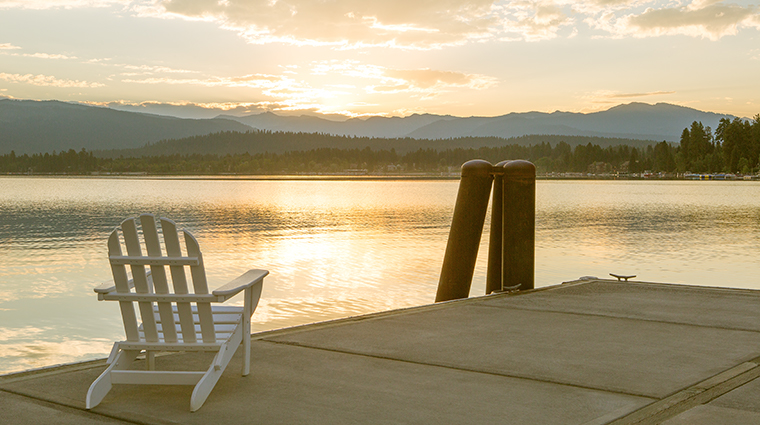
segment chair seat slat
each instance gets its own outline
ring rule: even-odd
[[[182,342],[172,343],[160,342],[154,343],[142,341],[122,341],[117,343],[122,350],[142,350],[165,351],[217,351],[225,341],[208,343],[201,342],[191,343]]]
[[[233,313],[221,313],[213,312],[213,324],[235,324],[239,322],[241,317],[241,312]],[[174,324],[181,324],[181,319],[180,315],[174,313],[173,318]],[[197,325],[200,321],[196,313],[192,315],[193,323]],[[159,321],[164,322],[158,314],[154,312],[154,316],[158,322]]]
[[[179,257],[147,256],[110,256],[109,258],[111,265],[142,265],[165,266],[195,266],[199,265],[199,261],[198,257]]]
[[[148,341],[145,339],[145,335],[143,331],[139,331],[140,340],[137,342],[153,342],[167,344],[184,343],[183,334],[179,333],[177,335],[177,341],[166,341],[162,332],[157,332],[158,340],[156,341]],[[227,333],[218,332],[216,335],[216,342],[210,341],[210,343],[215,344],[219,344],[223,343],[229,339],[232,333]],[[202,334],[199,332],[195,332],[196,340],[202,340]]]
[[[242,306],[232,306],[216,305],[212,305],[212,312],[215,314],[240,314],[244,311]],[[194,304],[192,308],[193,313],[197,313],[197,308]],[[177,308],[178,307],[174,306],[174,312],[177,313]]]
[[[220,333],[232,333],[237,326],[237,324],[228,324],[215,324],[215,331],[217,335],[218,340]],[[177,333],[181,338],[182,333],[180,325],[175,325],[165,326],[160,323],[157,326],[158,333],[162,333],[166,329],[174,328]],[[196,324],[195,329],[196,334],[200,332],[200,326]]]
[[[168,302],[191,303],[203,303],[207,304],[213,302],[218,302],[218,297],[210,294],[162,294],[140,293],[121,293],[113,292],[106,294],[99,294],[99,300],[106,300],[129,301],[152,302]]]
[[[212,313],[216,316],[230,316],[241,315],[244,309],[243,307],[235,306],[230,306],[212,305]],[[191,310],[193,315],[197,315],[197,309],[196,305],[191,305]],[[175,315],[178,313],[178,306],[173,304],[173,311]],[[159,310],[155,309],[156,313]]]

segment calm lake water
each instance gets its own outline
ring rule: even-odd
[[[200,242],[211,287],[218,287],[250,268],[270,269],[261,302],[252,319],[254,332],[384,310],[433,303],[459,181],[307,181],[134,178],[68,178],[0,177],[0,373],[107,356],[113,341],[124,337],[117,303],[99,302],[91,288],[111,277],[106,256],[106,236],[125,218],[144,212],[167,216],[194,233]],[[537,188],[536,286],[552,285],[587,275],[607,277],[609,273],[635,274],[648,281],[760,289],[760,182],[676,181],[538,181]],[[484,294],[488,231],[486,225],[471,295]]]

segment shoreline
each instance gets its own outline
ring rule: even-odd
[[[0,173],[0,177],[66,178],[79,179],[127,179],[192,180],[247,181],[397,181],[401,180],[410,181],[433,180],[459,180],[461,176],[457,173],[374,174],[278,174],[256,175],[232,174],[159,174],[137,173],[99,173],[83,174],[61,173]],[[536,180],[619,180],[642,181],[760,181],[760,175],[752,175],[727,177],[720,175],[703,174],[699,175],[669,175],[665,176],[655,175],[635,176],[625,175],[569,173],[546,173],[536,175]]]

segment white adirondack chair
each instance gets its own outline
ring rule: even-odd
[[[108,242],[110,263],[114,280],[94,288],[100,300],[114,300],[119,302],[127,340],[115,343],[107,361],[108,367],[90,386],[86,399],[86,408],[91,409],[99,404],[114,384],[149,384],[194,385],[190,406],[190,411],[195,411],[202,406],[239,346],[243,346],[243,377],[250,373],[250,318],[259,301],[267,270],[251,270],[209,294],[202,257],[197,241],[189,232],[183,230],[186,253],[182,253],[177,227],[173,221],[160,217],[160,233],[156,217],[148,213],[125,220],[121,225],[121,238],[117,227],[111,234]],[[163,351],[211,351],[217,353],[207,371],[155,371],[154,353]],[[244,307],[212,306],[212,303],[223,302],[244,291]],[[146,370],[127,370],[142,351],[146,356]],[[189,266],[192,288],[188,288],[186,270]],[[139,324],[134,306],[136,302],[141,320]],[[127,251],[125,256],[122,250],[122,238]]]

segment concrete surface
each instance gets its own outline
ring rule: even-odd
[[[240,377],[240,350],[199,412],[189,413],[191,387],[115,386],[102,403],[90,412],[83,409],[86,390],[104,368],[103,361],[55,368],[50,370],[0,376],[0,410],[10,412],[14,423],[41,423],[50,417],[60,418],[59,423],[91,423],[200,424],[210,423],[409,424],[447,423],[576,424],[691,423],[760,423],[760,406],[757,395],[760,382],[760,291],[721,289],[647,283],[600,280],[575,282],[521,293],[495,295],[340,320],[254,335],[251,376]],[[197,354],[178,354],[156,358],[159,368],[205,363]]]

